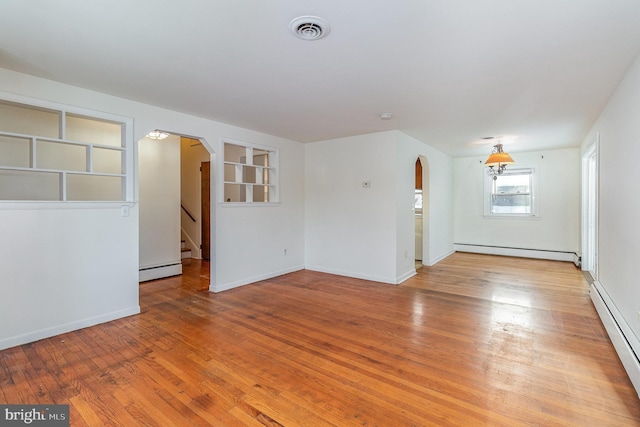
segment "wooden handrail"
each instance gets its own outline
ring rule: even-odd
[[[188,216],[193,222],[196,222],[196,220],[192,214],[187,210],[183,204],[181,204],[181,207]]]

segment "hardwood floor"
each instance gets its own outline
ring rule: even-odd
[[[140,284],[142,314],[0,352],[0,401],[6,403],[70,404],[71,425],[178,426],[436,426],[640,426],[640,401],[623,369],[589,299],[587,283],[579,270],[569,263],[457,253],[433,267],[425,267],[402,285],[396,286],[308,271],[297,272],[217,294],[208,293],[208,265],[192,260],[182,276]]]

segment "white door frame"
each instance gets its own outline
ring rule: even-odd
[[[582,157],[582,260],[581,267],[583,271],[588,271],[594,280],[598,280],[598,213],[599,205],[598,196],[599,178],[598,174],[599,164],[599,133],[596,133]]]
[[[428,159],[425,155],[418,155],[419,158],[422,165],[422,194],[423,198],[422,219],[422,265],[427,266],[432,266],[433,264],[430,251],[430,231],[429,227],[430,221],[430,191],[429,187],[430,183],[430,167]]]

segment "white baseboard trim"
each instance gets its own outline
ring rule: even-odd
[[[403,282],[416,275],[417,273],[415,269],[413,269],[396,278],[396,283],[394,284],[399,284]]]
[[[182,263],[174,263],[174,264],[158,266],[156,267],[144,268],[139,270],[139,282],[141,282],[163,278],[182,274]]]
[[[465,252],[496,255],[519,257],[542,259],[573,262],[577,256],[575,252],[569,252],[546,250],[542,250],[518,248],[465,244],[454,244],[454,250],[458,252]]]
[[[344,271],[336,269],[329,269],[321,267],[313,266],[309,266],[304,267],[308,270],[325,273],[348,277],[359,279],[396,285],[397,283],[397,277],[383,277],[371,275],[361,274],[348,271]]]
[[[436,264],[441,261],[450,256],[456,252],[455,249],[454,249],[439,256],[435,258],[433,258],[429,260],[429,264],[422,264],[428,266],[432,266]]]
[[[210,285],[209,290],[214,293],[221,292],[242,286],[253,283],[279,276],[297,271],[304,270],[304,266],[297,266],[289,268],[280,270],[244,279],[233,282],[226,283],[222,284]]]
[[[5,338],[0,340],[0,350],[2,350],[13,347],[37,341],[43,339],[77,330],[118,319],[140,313],[140,305],[129,308],[96,316],[38,330],[12,337]]]
[[[590,294],[591,298],[602,322],[627,373],[640,398],[640,361],[638,357],[640,349],[640,342],[631,329],[617,308],[604,289],[601,283],[596,281],[591,285]]]

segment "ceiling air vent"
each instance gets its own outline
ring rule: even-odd
[[[292,20],[289,25],[291,32],[300,39],[309,41],[318,40],[328,35],[330,31],[330,27],[324,19],[312,16],[302,16]]]

